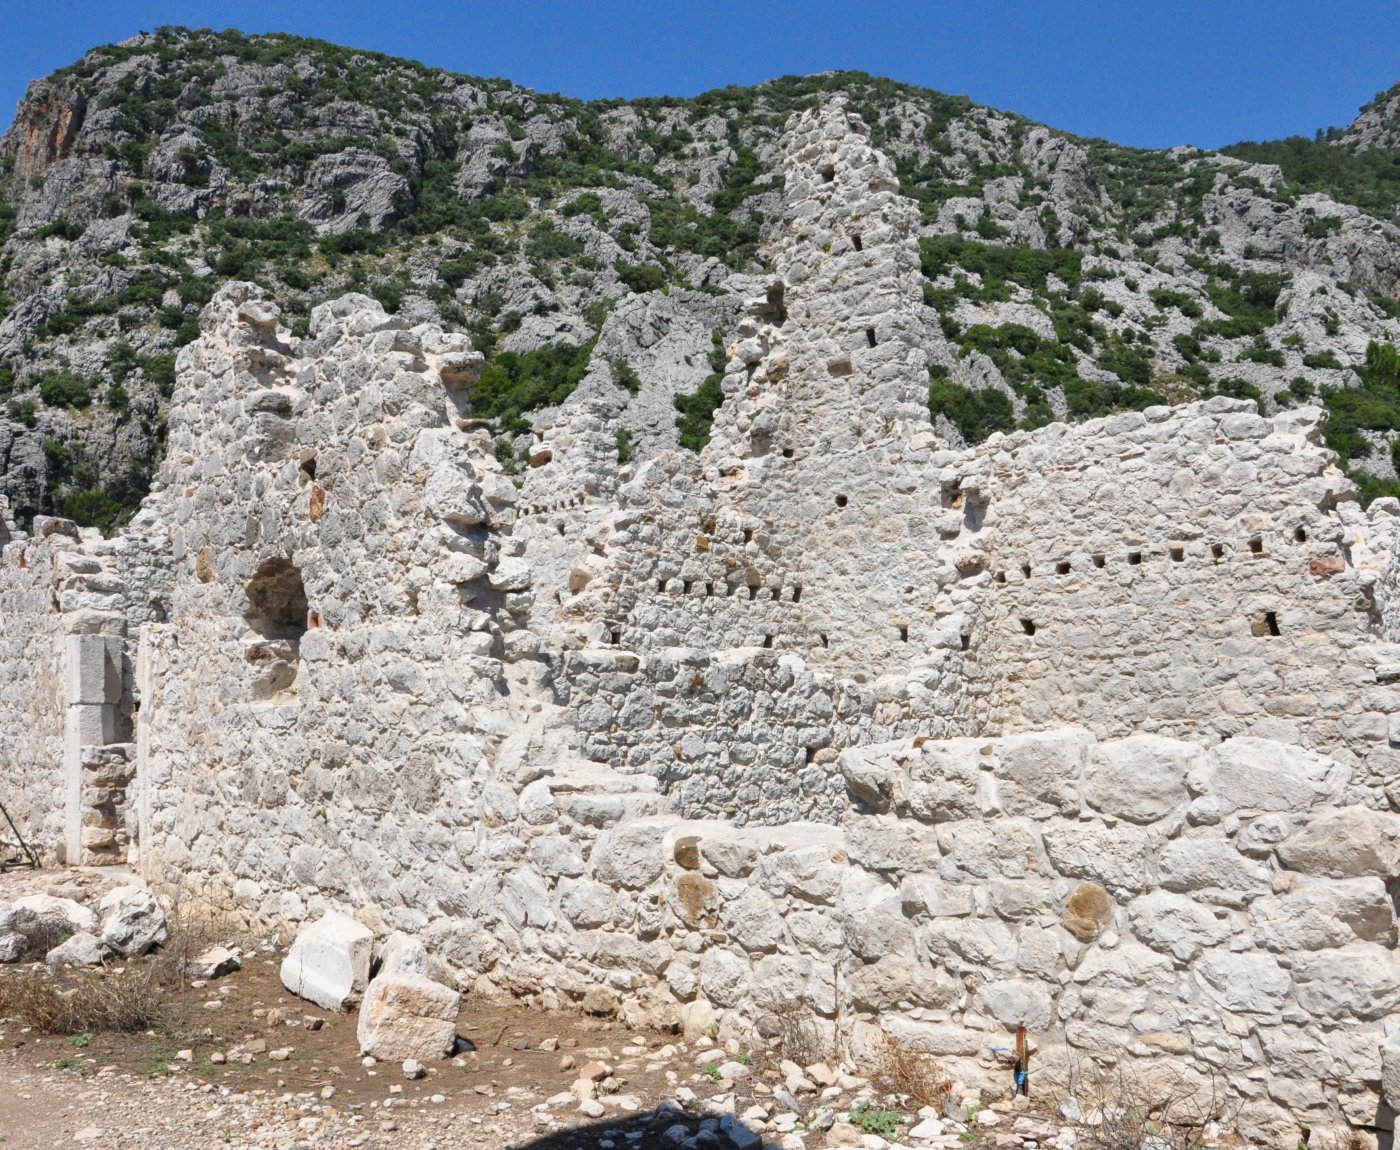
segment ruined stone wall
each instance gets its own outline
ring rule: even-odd
[[[1368,535],[1384,536],[1390,518],[1382,508],[1369,517],[1343,510],[1353,491],[1320,445],[1320,412],[1310,408],[1263,419],[1246,403],[1219,398],[1169,411],[1164,408],[992,441],[957,472],[960,489],[987,500],[978,621],[971,634],[970,688],[986,695],[980,730],[993,733],[1077,723],[1105,736],[1157,731],[1204,742],[1251,733],[1323,751],[1346,761],[1375,804],[1386,805],[1383,789],[1400,764],[1389,744],[1389,715],[1400,703],[1389,686],[1376,680],[1379,636],[1376,575],[1351,561]]]
[[[1393,931],[1397,788],[1396,507],[1360,511],[1305,410],[1265,419],[1228,398],[1016,434],[957,451],[937,441],[922,408],[928,350],[917,285],[917,215],[860,129],[836,106],[794,119],[775,275],[736,336],[712,447],[624,467],[596,410],[567,411],[545,435],[520,482],[502,472],[469,399],[482,364],[465,337],[407,325],[359,295],[316,308],[305,341],[278,327],[278,311],[251,285],[226,286],[203,313],[201,338],[181,353],[166,460],[144,509],[123,537],[105,542],[55,522],[6,547],[0,589],[5,731],[22,747],[0,782],[45,835],[79,851],[121,851],[131,801],[103,788],[134,757],[140,869],[163,892],[283,927],[332,907],[420,935],[455,971],[558,1004],[611,993],[626,1016],[702,1021],[731,1008],[755,1020],[795,999],[829,1038],[861,1044],[881,1030],[989,1076],[1009,1028],[1027,1022],[1047,1058],[1122,1057],[1223,1075],[1258,1129],[1384,1123],[1377,1093],[1382,1028],[1400,1009]]]
[[[516,494],[500,474],[483,436],[458,430],[452,399],[481,365],[464,338],[429,329],[407,330],[372,301],[352,296],[316,310],[310,339],[295,345],[277,327],[277,310],[245,284],[222,292],[203,319],[207,335],[184,352],[166,460],[148,507],[166,527],[175,580],[165,619],[143,627],[140,677],[147,690],[139,725],[143,869],[153,882],[189,897],[253,906],[259,916],[296,920],[306,913],[301,891],[354,906],[377,905],[392,923],[416,930],[460,888],[460,875],[472,870],[485,803],[486,746],[503,730],[501,664],[529,598],[529,571],[503,544],[493,525]]]
[[[0,756],[0,797],[23,835],[39,852],[52,859],[63,839],[64,797],[63,757],[66,699],[63,681],[63,634],[54,601],[55,567],[73,541],[61,536],[55,545],[47,539],[14,538],[4,544],[0,588],[0,656],[6,671],[0,686],[0,739],[5,751]],[[8,828],[0,828],[0,834],[9,839]]]
[[[837,107],[795,117],[785,173],[786,232],[775,253],[776,277],[735,341],[714,440],[702,460],[662,455],[617,487],[618,511],[593,517],[572,553],[577,566],[546,565],[565,643],[613,646],[665,664],[675,649],[706,650],[733,664],[754,647],[791,653],[820,676],[824,697],[895,681],[916,704],[904,725],[807,723],[823,730],[809,751],[913,731],[942,737],[1080,724],[1104,736],[1159,730],[1208,743],[1241,732],[1268,735],[1341,755],[1377,804],[1399,765],[1389,742],[1390,689],[1377,681],[1396,532],[1392,509],[1355,510],[1352,488],[1321,444],[1318,409],[1261,417],[1251,403],[1226,398],[995,437],[972,450],[948,451],[913,402],[928,382],[917,278],[916,214],[856,125]],[[570,693],[592,757],[686,784],[685,811],[715,816],[748,806],[719,776],[762,794],[758,818],[831,817],[832,801],[815,799],[793,752],[803,699],[750,705],[747,683],[734,676],[733,698],[671,690],[653,722],[657,685],[646,674],[620,679],[597,701],[593,679]],[[780,733],[752,765],[732,762],[735,723]],[[672,753],[688,736],[700,759]]]
[[[1381,622],[1385,567],[1352,561],[1369,546],[1389,552],[1394,517],[1383,507],[1364,515],[1349,502],[1353,489],[1319,443],[1319,410],[1307,408],[1264,420],[1248,402],[1219,399],[1000,437],[967,452],[941,452],[922,496],[936,506],[938,545],[845,582],[843,593],[853,606],[878,588],[911,592],[898,623],[900,653],[878,676],[827,661],[820,640],[842,621],[806,584],[749,583],[747,559],[776,546],[760,522],[723,506],[707,520],[692,508],[699,485],[645,471],[632,485],[646,488],[653,512],[616,515],[608,548],[619,556],[598,580],[636,586],[656,577],[655,593],[638,597],[626,618],[594,632],[598,642],[634,651],[642,672],[598,679],[581,660],[566,661],[564,678],[584,677],[568,691],[591,758],[656,775],[675,793],[686,779],[682,810],[698,816],[754,810],[763,821],[833,817],[832,788],[816,792],[805,768],[815,752],[906,734],[942,736],[1039,729],[1073,722],[1106,737],[1153,730],[1208,743],[1246,733],[1323,750],[1353,767],[1357,798],[1384,807],[1399,767],[1389,716],[1398,709]],[[785,654],[781,684],[753,667],[766,646]],[[661,529],[688,513],[695,526],[675,538]],[[816,635],[819,642],[784,652],[785,638]],[[894,498],[875,502],[897,519],[902,503]],[[695,663],[688,678],[671,670],[677,661]],[[595,593],[593,581],[565,604]],[[861,701],[832,711],[830,699]]]
[[[892,676],[866,685],[809,667],[799,656],[760,648],[738,648],[716,654],[699,648],[673,648],[637,655],[622,651],[588,649],[564,654],[553,680],[559,701],[572,707],[582,756],[629,774],[645,774],[655,778],[676,812],[689,817],[720,817],[738,823],[778,824],[804,820],[837,822],[844,809],[844,786],[832,766],[843,747],[901,736],[949,734],[948,700],[917,678]]]

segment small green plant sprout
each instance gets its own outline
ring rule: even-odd
[[[904,1120],[898,1111],[884,1109],[867,1100],[862,1100],[850,1112],[850,1123],[864,1134],[872,1134],[887,1138],[891,1137]]]
[[[69,1044],[74,1047],[81,1048],[87,1047],[91,1042],[93,1035],[89,1032],[86,1032],[74,1035],[69,1039]]]
[[[718,1063],[707,1063],[702,1066],[702,1071],[707,1077],[713,1081],[717,1081],[720,1077],[720,1071]]]
[[[747,1066],[752,1065],[753,1059],[751,1054],[747,1052],[743,1052],[738,1054],[734,1057],[734,1061],[740,1064]]]
[[[65,1057],[57,1060],[55,1065],[58,1070],[67,1070],[75,1068],[80,1065],[80,1060],[75,1058]]]

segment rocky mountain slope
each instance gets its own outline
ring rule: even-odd
[[[703,446],[747,300],[764,293],[766,244],[780,225],[776,139],[791,112],[841,93],[864,118],[920,210],[931,412],[944,435],[974,442],[995,431],[1218,393],[1257,399],[1265,410],[1314,401],[1330,408],[1329,441],[1371,498],[1398,485],[1392,445],[1400,432],[1400,227],[1400,92],[1384,93],[1345,131],[1211,152],[1138,150],[1072,136],[965,100],[856,73],[830,73],[676,99],[582,102],[295,37],[165,29],[89,55],[32,86],[0,148],[0,486],[22,519],[43,510],[110,527],[135,509],[159,456],[177,349],[197,336],[199,309],[228,278],[261,282],[301,326],[315,303],[352,289],[371,293],[410,325],[430,318],[468,332],[487,362],[468,414],[489,422],[508,468],[527,465],[534,433],[581,404],[614,427],[620,457]]]

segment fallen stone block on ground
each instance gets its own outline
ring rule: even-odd
[[[331,911],[319,920],[304,927],[297,936],[280,968],[281,983],[290,992],[328,1010],[340,1011],[349,1007],[363,993],[368,984],[373,936],[368,928],[346,915]]]
[[[79,931],[60,945],[53,948],[47,953],[45,961],[50,968],[57,968],[65,965],[74,966],[85,966],[101,964],[106,953],[99,938],[87,932]]]
[[[186,966],[185,974],[190,978],[209,980],[222,977],[241,969],[241,959],[228,948],[217,946],[205,951],[191,960]]]
[[[361,1053],[385,1060],[435,1060],[451,1055],[455,1045],[457,1016],[460,1008],[460,994],[421,975],[410,973],[381,974],[370,985],[361,1007],[357,1030]]]

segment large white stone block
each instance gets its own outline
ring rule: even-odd
[[[287,990],[326,1009],[337,1011],[344,1009],[366,989],[368,981],[373,942],[372,932],[362,924],[341,913],[329,912],[322,918],[304,927],[299,933],[281,967],[281,981]]]
[[[104,945],[124,957],[144,954],[167,939],[168,933],[164,914],[158,902],[151,893],[137,886],[123,886],[110,891],[99,903],[102,927],[100,937]]]
[[[380,974],[369,986],[360,1010],[357,1031],[361,1052],[382,1060],[437,1059],[451,1055],[455,1042],[457,1017],[460,1007],[460,994],[420,974],[410,973]]]
[[[118,636],[98,634],[71,634],[65,637],[65,684],[68,704],[115,704],[120,700],[122,688],[122,641]]]

